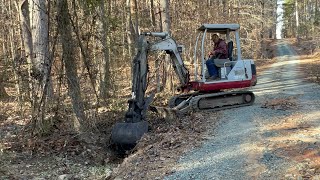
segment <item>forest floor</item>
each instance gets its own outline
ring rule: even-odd
[[[0,179],[114,179],[118,178],[123,179],[162,179],[166,176],[172,175],[177,171],[176,167],[182,155],[201,147],[205,141],[212,138],[215,133],[216,128],[218,128],[225,122],[218,120],[223,116],[223,112],[202,113],[195,113],[185,117],[180,117],[172,119],[162,119],[153,114],[150,114],[151,131],[145,135],[134,150],[123,157],[117,156],[110,149],[108,142],[111,124],[96,123],[96,131],[81,136],[60,131],[53,132],[50,136],[38,138],[30,135],[27,130],[26,124],[30,121],[30,117],[25,117],[20,115],[21,113],[17,105],[12,103],[10,99],[5,101],[0,101],[1,108],[0,111]],[[308,41],[302,41],[298,44],[292,40],[292,45],[300,56],[300,71],[305,72],[304,76],[305,80],[319,83],[319,74],[320,58]],[[301,166],[300,171],[296,169],[291,169],[290,177],[296,175],[302,175],[302,177],[310,177],[310,170],[314,175],[318,172],[320,165],[316,163],[319,161],[319,152],[309,146],[305,147],[306,144],[301,143],[301,147],[286,149],[280,152],[291,154],[297,161],[301,161]],[[288,123],[285,119],[278,127],[270,125],[270,129],[275,130],[281,128],[287,131],[279,133],[284,136],[290,132],[308,131],[313,128],[311,123],[305,125],[294,122]],[[294,106],[294,102],[286,100],[275,100],[264,105],[268,108],[275,107],[289,107]],[[267,70],[277,59],[273,59],[256,61],[258,73]],[[118,112],[113,112],[103,115],[104,118],[115,119],[120,116]],[[269,53],[273,53],[275,42],[270,43]],[[307,158],[316,160],[306,162],[302,162]],[[300,151],[304,153],[302,157],[296,154]],[[315,133],[314,129],[311,132]],[[312,57],[310,53],[314,54]]]

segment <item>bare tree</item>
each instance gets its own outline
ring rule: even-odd
[[[4,75],[0,74],[0,99],[4,99],[8,97],[9,97],[9,96],[5,90],[4,86],[5,88],[3,81],[3,76]]]
[[[162,0],[160,1],[161,9],[161,17],[163,30],[168,33],[171,34],[171,26],[170,13],[169,0]],[[169,55],[166,55],[165,58],[164,69],[164,76],[163,78],[166,89],[167,87],[170,91],[174,91],[173,88],[173,81],[172,68]]]
[[[108,37],[108,19],[106,16],[107,12],[106,11],[105,5],[103,0],[102,2],[101,0],[99,8],[100,10],[100,20],[102,25],[100,29],[100,31],[102,35],[102,41],[101,39],[102,45],[103,56],[102,65],[102,77],[100,83],[100,96],[104,99],[105,99],[109,96],[108,93],[110,89],[111,84],[110,79],[110,72],[109,51],[109,47],[107,39]]]
[[[126,0],[126,22],[127,40],[128,44],[129,58],[131,59],[134,55],[134,49],[133,51],[134,41],[136,36],[135,31],[135,29],[133,25],[132,16],[132,5],[131,1],[133,0]]]
[[[161,3],[161,8],[162,12],[161,10],[162,18],[163,30],[169,33],[170,35],[171,33],[171,24],[170,15],[169,0],[161,0],[160,5]]]
[[[296,37],[298,40],[299,36],[299,15],[298,6],[298,2],[299,1],[295,0],[295,10],[296,24]]]
[[[85,130],[87,124],[86,119],[84,112],[84,108],[83,103],[81,96],[79,81],[77,75],[77,65],[75,57],[74,42],[72,35],[72,30],[71,26],[70,17],[67,0],[59,0],[58,5],[58,27],[60,34],[62,46],[62,58],[64,63],[68,86],[69,96],[71,97],[73,109],[75,114],[77,118],[79,127],[74,127],[81,131]]]
[[[34,68],[32,67],[34,63],[33,53],[33,49],[32,34],[30,26],[30,17],[28,1],[26,0],[20,0],[19,5],[19,12],[20,18],[21,32],[24,49],[24,54],[26,61],[27,59],[28,67],[28,71],[29,75],[28,77],[29,83],[28,83],[31,94],[30,92],[29,97],[32,101],[34,96],[35,98],[35,91],[31,90],[33,89],[33,85],[31,75],[34,73],[32,72]],[[34,116],[34,112],[33,110],[32,116]],[[33,103],[31,104],[34,104],[34,100]]]
[[[48,91],[48,87],[50,78],[50,65],[51,67],[49,56],[49,29],[47,5],[47,1],[41,0],[31,0],[33,1],[21,0],[19,6],[20,11],[21,27],[22,37],[24,44],[25,52],[29,65],[29,73],[30,77],[29,80],[31,92],[32,108],[33,106],[32,114],[33,124],[36,129],[41,131],[46,112],[46,103]]]
[[[49,62],[48,53],[49,55],[48,46],[48,17],[46,5],[46,1],[44,0],[32,0],[29,5],[30,15],[31,23],[30,21],[31,26],[33,47],[33,53],[35,73],[34,76],[39,79],[41,86],[43,86],[47,82]]]

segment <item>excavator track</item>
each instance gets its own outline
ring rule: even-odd
[[[221,110],[239,107],[248,106],[253,104],[255,99],[255,97],[253,93],[249,91],[239,91],[237,92],[226,92],[211,94],[200,95],[193,98],[190,104],[194,110],[207,111],[217,110]]]
[[[170,108],[173,108],[184,113],[191,110],[200,111],[212,111],[228,109],[239,107],[252,105],[254,102],[255,98],[254,94],[250,91],[234,91],[230,92],[223,92],[207,94],[195,93],[176,96],[171,99],[169,105]]]

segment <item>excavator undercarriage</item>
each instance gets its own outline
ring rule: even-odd
[[[250,91],[233,91],[229,92],[207,93],[204,94],[199,92],[190,94],[179,95],[172,98],[169,103],[169,107],[178,110],[182,113],[185,113],[189,111],[214,111],[227,109],[245,106],[252,105],[255,99],[254,94]]]

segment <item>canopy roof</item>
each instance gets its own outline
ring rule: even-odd
[[[197,29],[200,31],[205,31],[206,28],[208,33],[209,32],[224,33],[229,29],[229,31],[235,31],[239,29],[240,27],[240,25],[238,24],[204,24],[202,25]]]

